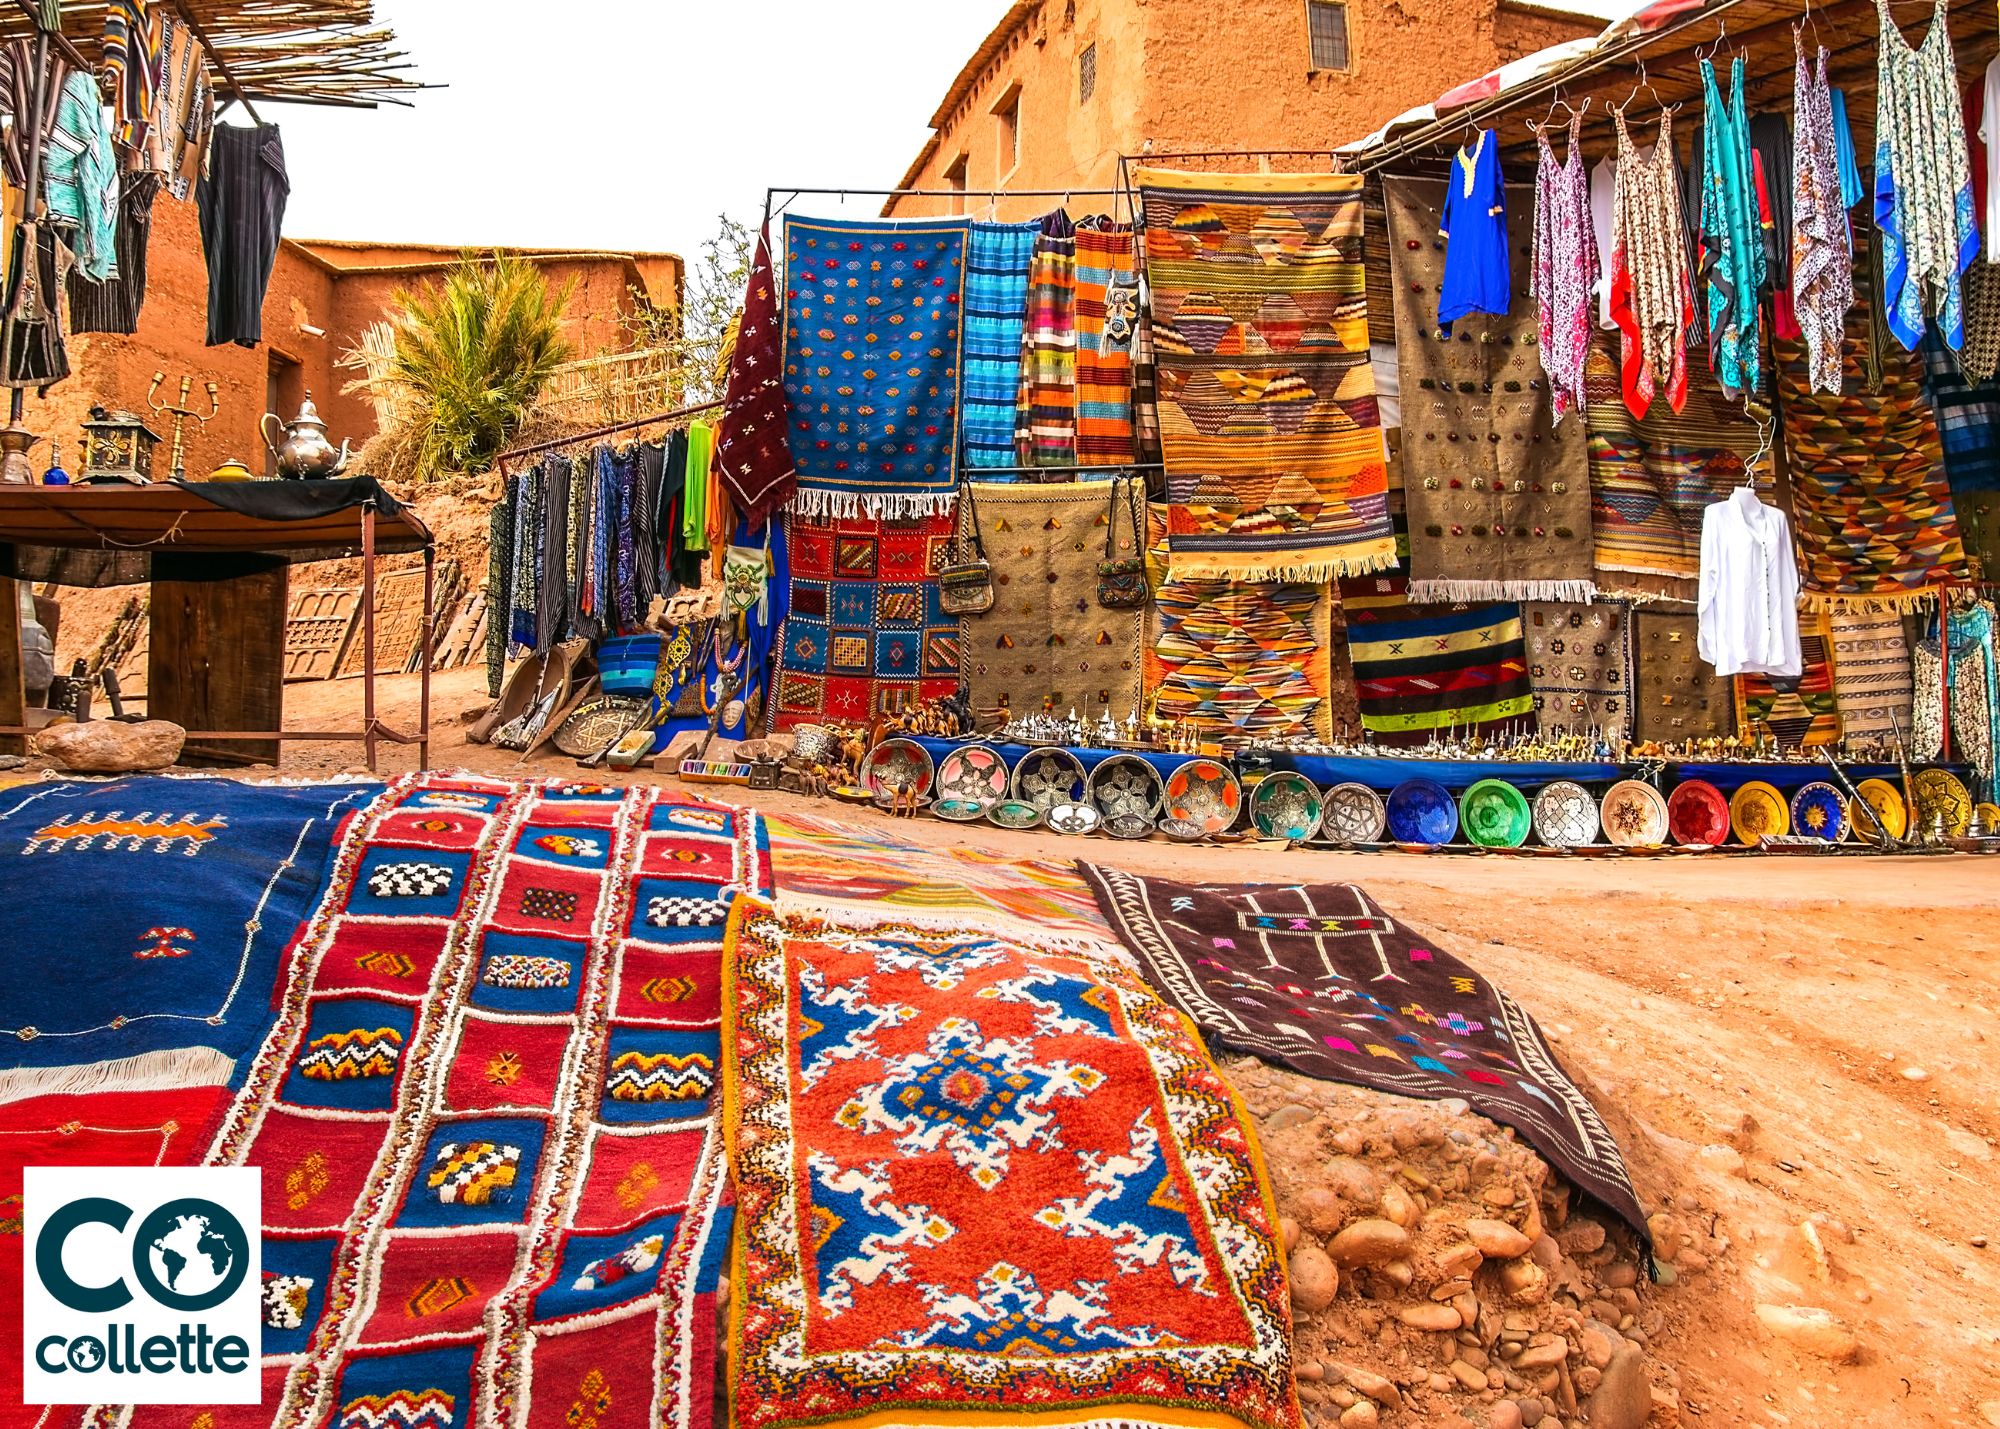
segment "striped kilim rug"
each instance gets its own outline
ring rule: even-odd
[[[1350,175],[1208,175],[1141,169],[1146,275],[1151,294],[1162,442],[1171,510],[1171,566],[1176,578],[1319,581],[1381,569],[1395,559],[1386,502],[1386,474],[1369,355],[1362,255],[1362,180]]]
[[[1813,747],[1838,744],[1842,737],[1842,718],[1836,695],[1834,645],[1827,611],[1801,613],[1802,674],[1798,679],[1777,681],[1762,675],[1735,675],[1737,728],[1746,739],[1768,732],[1785,748]]]
[[[1374,576],[1343,581],[1340,586],[1363,728],[1386,744],[1413,744],[1450,732],[1499,734],[1532,730],[1536,697],[1529,673],[1520,607],[1514,604],[1414,605],[1406,599],[1403,576]]]
[[[1777,372],[1795,535],[1805,564],[1801,602],[1828,609],[1895,612],[1934,598],[1926,586],[1970,576],[1948,480],[1937,425],[1920,380],[1920,360],[1890,341],[1883,344],[1880,390],[1870,390],[1863,373],[1868,331],[1867,305],[1859,303],[1849,317],[1842,353],[1843,383],[1839,395],[1809,392],[1803,344],[1779,342]]]
[[[1084,466],[1128,464],[1135,459],[1134,444],[1132,361],[1139,302],[1135,241],[1131,226],[1097,218],[1079,225],[1075,234],[1076,256],[1075,317],[1076,341],[1076,458]]]
[[[1860,614],[1833,611],[1830,616],[1836,702],[1845,739],[1852,744],[1890,744],[1895,738],[1909,738],[1913,697],[1912,656],[1902,616],[1894,614]]]
[[[970,467],[1010,467],[1015,465],[1015,425],[1029,264],[1040,223],[1008,224],[976,222],[971,225],[967,254],[964,306],[963,370],[960,413],[964,463]]]
[[[1634,421],[1623,400],[1616,360],[1599,335],[1587,359],[1584,419],[1588,427],[1594,558],[1597,586],[1602,593],[1694,599],[1697,593],[1703,509],[1744,483],[1746,468],[1760,446],[1757,425],[1725,398],[1703,360],[1691,360],[1685,409],[1676,414],[1667,402],[1655,402],[1644,419]],[[1757,469],[1759,491],[1770,492],[1773,467],[1768,458]]]

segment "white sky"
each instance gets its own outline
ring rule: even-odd
[[[293,187],[284,226],[288,236],[697,253],[721,213],[755,224],[769,184],[891,186],[928,137],[927,120],[962,64],[1006,11],[1008,0],[378,0],[377,12],[396,29],[422,80],[447,87],[418,94],[413,108],[348,111],[269,105],[262,117],[282,126]],[[872,216],[881,200],[800,199],[796,210],[823,216]],[[1574,9],[1607,16],[1635,8],[1638,0],[1569,0]]]
[[[263,118],[282,127],[292,185],[285,224],[288,236],[679,252],[692,257],[724,212],[755,225],[769,184],[892,186],[929,135],[927,121],[959,68],[1007,9],[1007,0],[378,0],[377,12],[397,30],[422,80],[449,87],[417,94],[414,108],[347,111],[260,105]],[[799,207],[815,214],[874,214],[882,202],[811,198]]]

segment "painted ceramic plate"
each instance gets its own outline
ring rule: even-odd
[[[1088,804],[1076,802],[1054,804],[1044,813],[1044,824],[1058,834],[1067,835],[1082,835],[1095,831],[1102,819],[1097,809]]]
[[[1973,802],[1965,785],[1944,769],[1927,769],[1917,773],[1912,780],[1919,829],[1928,837],[1963,838],[1970,826]]]
[[[1577,848],[1595,843],[1600,831],[1600,821],[1597,801],[1583,785],[1570,780],[1556,780],[1545,786],[1536,796],[1533,812],[1535,829],[1543,844],[1556,849]]]
[[[851,804],[871,804],[874,799],[874,792],[866,787],[855,785],[842,785],[830,788],[828,792],[834,799]]]
[[[1294,842],[1303,842],[1319,829],[1322,818],[1322,800],[1318,789],[1310,779],[1294,771],[1279,771],[1269,775],[1257,785],[1250,798],[1251,821],[1258,833],[1269,838],[1281,838]]]
[[[1829,843],[1839,843],[1845,839],[1850,829],[1849,815],[1845,799],[1834,785],[1823,781],[1814,781],[1801,787],[1793,797],[1790,806],[1791,823],[1799,835],[1818,838]]]
[[[1233,825],[1242,806],[1242,792],[1234,772],[1212,759],[1191,759],[1174,770],[1165,783],[1165,815],[1160,826],[1165,829],[1170,819],[1198,826],[1204,834],[1221,833]]]
[[[1889,840],[1899,841],[1907,834],[1909,825],[1908,810],[1901,792],[1895,785],[1884,779],[1870,778],[1860,782],[1855,789],[1872,815],[1859,809],[1850,810],[1856,835],[1865,844],[1882,844],[1885,830]]]
[[[1673,790],[1667,801],[1670,838],[1678,845],[1719,846],[1728,839],[1731,829],[1729,801],[1716,786],[1704,780],[1690,779],[1682,782]]]
[[[1001,755],[990,745],[974,744],[953,749],[938,763],[936,778],[937,792],[940,798],[975,801],[986,804],[1005,798],[1008,792],[1009,772]]]
[[[1756,848],[1765,836],[1780,837],[1790,834],[1790,814],[1788,805],[1778,790],[1770,784],[1760,781],[1751,781],[1741,786],[1731,798],[1730,807],[1732,827],[1739,842]]]
[[[1016,800],[1004,800],[991,805],[984,814],[988,820],[999,827],[1011,829],[1025,829],[1034,827],[1042,822],[1043,811],[1035,805]]]
[[[985,800],[947,797],[938,799],[932,806],[932,812],[942,819],[957,822],[971,822],[983,818],[990,804]]]
[[[1043,811],[1056,804],[1075,802],[1082,796],[1087,781],[1081,760],[1067,750],[1055,747],[1039,747],[1026,754],[1014,768],[1011,787],[1012,799],[1030,804]]]
[[[1528,801],[1518,788],[1502,779],[1484,779],[1465,790],[1460,800],[1460,820],[1469,840],[1482,848],[1515,848],[1524,844],[1533,825]]]
[[[1139,814],[1126,812],[1110,815],[1104,819],[1103,828],[1112,837],[1125,840],[1142,839],[1151,835],[1155,828],[1151,820]]]
[[[1187,820],[1170,816],[1159,820],[1158,829],[1176,842],[1201,842],[1208,838],[1209,832],[1204,826]]]
[[[1420,777],[1404,781],[1391,792],[1385,804],[1387,827],[1390,835],[1397,843],[1431,847],[1448,844],[1457,834],[1459,827],[1458,806],[1447,789],[1437,781]]]
[[[1158,814],[1164,798],[1164,782],[1158,770],[1148,761],[1135,755],[1119,754],[1104,760],[1091,771],[1087,781],[1087,800],[1108,820],[1122,814],[1136,814],[1150,823]]]
[[[914,741],[902,736],[881,741],[870,751],[863,763],[862,780],[876,796],[891,796],[914,789],[919,797],[929,795],[934,778],[934,765],[928,751]]]
[[[1386,811],[1382,798],[1366,785],[1350,782],[1337,785],[1327,791],[1322,806],[1321,836],[1343,843],[1373,843],[1381,840],[1386,824]]]
[[[1657,847],[1667,842],[1669,827],[1667,801],[1652,786],[1641,781],[1628,779],[1615,784],[1607,791],[1600,809],[1601,823],[1609,843],[1622,849]]]

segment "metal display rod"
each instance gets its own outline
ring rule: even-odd
[[[983,197],[992,200],[1009,197],[1035,198],[1122,197],[1126,191],[1120,188],[1075,187],[1058,189],[950,188],[910,188],[800,187],[772,186],[766,189],[763,224],[766,228],[774,215],[773,202],[777,194],[791,196],[776,211],[781,214],[793,197],[808,196],[906,197],[972,198]]]
[[[496,471],[504,480],[509,462],[525,456],[558,450],[605,436],[671,421],[721,407],[723,403],[718,399],[675,409],[662,413],[606,425],[554,439],[509,449],[498,454],[495,460]]]

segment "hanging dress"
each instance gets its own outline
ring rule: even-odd
[[[1930,28],[1920,48],[1910,46],[1891,16],[1886,0],[1875,0],[1881,24],[1874,214],[1883,252],[1884,300],[1890,329],[1907,350],[1916,351],[1922,339],[1926,311],[1935,314],[1947,345],[1955,351],[1964,344],[1959,277],[1979,252],[1969,158],[1944,0],[1936,0]]]
[[[1739,54],[1732,63],[1731,102],[1724,104],[1712,63],[1705,57],[1699,65],[1706,103],[1706,116],[1700,224],[1703,278],[1708,318],[1710,365],[1724,393],[1733,399],[1756,393],[1761,385],[1759,301],[1768,273],[1757,178],[1744,110],[1744,61]]]
[[[1842,197],[1838,143],[1827,76],[1828,51],[1819,47],[1815,68],[1809,67],[1801,37],[1795,29],[1795,105],[1791,253],[1793,308],[1807,348],[1809,391],[1839,394],[1842,383],[1841,346],[1846,316],[1854,301],[1851,236]]]
[[[1633,142],[1622,111],[1614,110],[1618,155],[1617,185],[1613,203],[1612,310],[1621,332],[1621,385],[1625,402],[1635,418],[1643,418],[1657,391],[1662,391],[1677,414],[1685,406],[1687,385],[1685,335],[1694,319],[1677,170],[1673,149],[1670,112],[1662,112],[1657,139],[1650,154],[1642,158]]]
[[[1584,377],[1592,327],[1592,293],[1600,272],[1591,206],[1590,178],[1579,147],[1581,112],[1570,117],[1567,159],[1558,165],[1545,129],[1537,132],[1538,160],[1536,179],[1531,292],[1537,303],[1541,361],[1549,382],[1553,423],[1584,405]]]
[[[1504,198],[1498,154],[1498,133],[1485,129],[1469,155],[1463,148],[1457,153],[1439,230],[1447,242],[1437,322],[1442,328],[1475,311],[1505,317],[1510,307],[1511,287]]]

